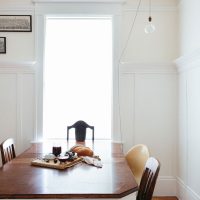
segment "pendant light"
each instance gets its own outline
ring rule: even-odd
[[[151,10],[151,0],[149,0],[149,14],[148,23],[145,27],[144,31],[146,32],[144,33],[150,34],[148,33],[153,33],[155,31],[155,27],[153,23],[152,24]]]

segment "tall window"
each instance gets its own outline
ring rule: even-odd
[[[82,18],[78,17],[70,18],[62,18],[48,17],[46,20],[45,55],[44,80],[43,121],[43,128],[44,138],[66,138],[66,127],[79,120],[84,120],[90,125],[94,125],[95,129],[95,139],[111,139],[111,119],[112,63],[112,19],[108,17],[86,17]],[[90,133],[86,136],[91,138]]]

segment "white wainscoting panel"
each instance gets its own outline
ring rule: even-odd
[[[179,74],[179,109],[178,120],[179,118],[178,125],[179,129],[178,127],[177,144],[177,176],[182,178],[181,179],[185,182],[187,182],[187,168],[188,154],[187,155],[188,148],[187,143],[188,137],[187,139],[188,133],[188,121],[187,98],[187,87],[186,74],[184,73],[180,73],[182,74]]]
[[[22,145],[23,149],[21,149],[22,152],[24,148],[28,148],[29,145],[33,138],[35,131],[36,128],[35,119],[35,76],[32,74],[26,74],[21,77],[21,87],[22,91],[21,96],[21,102],[20,100],[21,106],[21,137]]]
[[[200,57],[200,49],[197,50],[176,60],[177,65],[179,73],[179,123],[178,146],[179,146],[178,153],[178,167],[177,190],[177,194],[180,200],[200,200],[200,181],[199,183],[200,175],[200,171],[199,173],[200,165],[200,161],[198,158],[198,152],[200,152],[200,147],[199,143],[200,139],[200,124],[199,122],[200,116]]]
[[[17,136],[17,86],[16,88],[17,82],[17,75],[15,74],[0,74],[0,140],[1,142],[7,138],[8,137],[13,137],[15,140]]]
[[[3,62],[5,63],[0,63],[0,112],[0,142],[1,142],[9,137],[13,137],[15,141],[16,145],[16,150],[17,154],[25,150],[33,139],[35,132],[35,77],[34,62],[12,63],[7,63]]]
[[[200,195],[200,180],[199,182],[200,174],[199,170],[200,168],[200,159],[197,159],[197,154],[195,153],[200,152],[200,121],[200,67],[193,69],[188,72],[187,82],[187,86],[188,112],[188,135],[187,140],[188,146],[187,151],[188,149],[188,157],[187,161],[188,167],[188,186],[199,195]]]
[[[133,135],[134,129],[134,98],[135,100],[134,91],[134,83],[135,79],[133,74],[125,74],[121,76],[120,93],[120,107],[121,135],[121,141],[123,141],[125,143],[123,149],[123,150],[125,154],[132,145],[133,147],[134,141],[134,133]]]
[[[160,175],[165,176],[171,176],[175,174],[174,170],[176,165],[176,150],[177,118],[177,106],[176,99],[177,89],[176,74],[137,74],[135,82],[135,132],[135,143],[145,143],[149,148],[151,154],[159,159],[162,164]]]
[[[156,185],[155,195],[170,196],[176,196],[176,167],[177,121],[177,75],[176,70],[172,63],[125,63],[120,66],[120,85],[121,119],[121,129],[122,139],[124,142],[124,153],[135,144],[142,143],[146,144],[149,148],[151,155],[157,157],[161,163],[161,169],[157,186]]]

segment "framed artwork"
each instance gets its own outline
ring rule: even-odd
[[[30,15],[0,15],[0,32],[32,32],[32,16]]]
[[[6,52],[6,37],[0,37],[0,54],[5,54]]]

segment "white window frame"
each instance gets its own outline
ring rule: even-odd
[[[34,141],[39,141],[43,139],[43,71],[44,53],[45,29],[45,21],[46,17],[53,16],[64,16],[68,17],[73,16],[89,16],[106,17],[108,16],[112,18],[113,24],[113,78],[112,105],[111,139],[116,142],[121,142],[120,122],[119,103],[119,66],[120,44],[120,37],[121,15],[121,3],[110,3],[87,3],[83,4],[77,3],[65,3],[51,4],[36,3],[35,8],[35,30],[35,52],[37,65],[36,66],[36,131],[34,137]]]

